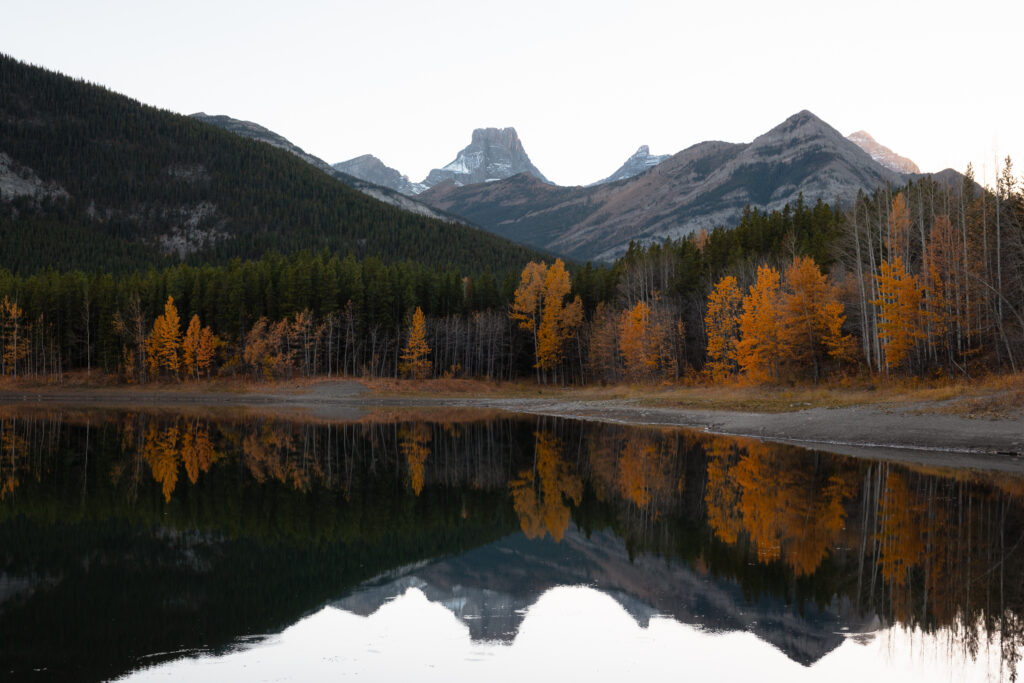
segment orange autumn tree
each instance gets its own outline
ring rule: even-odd
[[[780,313],[780,274],[776,269],[768,266],[761,266],[758,270],[757,280],[743,300],[743,311],[739,320],[740,340],[736,347],[738,363],[747,378],[755,382],[767,382],[777,378],[779,360],[783,346]]]
[[[432,363],[427,356],[432,352],[426,341],[426,332],[425,317],[421,308],[417,306],[412,317],[408,343],[402,350],[400,366],[400,372],[414,379],[421,380],[429,376],[432,370]]]
[[[725,276],[717,283],[709,296],[705,323],[708,340],[707,352],[709,373],[714,381],[722,381],[735,374],[737,366],[736,359],[736,347],[739,337],[739,318],[741,310],[742,297],[735,276]]]
[[[668,336],[667,326],[664,320],[659,318],[645,301],[638,301],[635,306],[622,312],[618,325],[619,349],[627,376],[634,381],[655,377],[667,362],[671,362],[671,356],[665,348]]]
[[[0,374],[10,374],[17,377],[19,364],[29,353],[28,332],[22,321],[24,312],[17,302],[11,300],[5,295],[0,304]]]
[[[780,326],[784,357],[798,366],[812,365],[815,380],[820,378],[825,360],[829,357],[840,361],[852,355],[852,336],[842,334],[842,327],[845,320],[843,304],[839,300],[838,290],[821,271],[811,257],[800,256],[795,258],[785,274],[785,291],[782,298]]]
[[[181,341],[180,318],[173,297],[169,296],[164,308],[164,313],[156,318],[151,331],[145,342],[146,354],[151,374],[156,377],[164,370],[177,376],[181,365]]]
[[[921,312],[922,292],[917,276],[907,272],[900,257],[896,256],[894,262],[883,261],[876,279],[878,286],[879,298],[872,301],[879,309],[880,318],[879,327],[887,368],[900,368],[907,363],[919,340],[925,337]]]
[[[199,316],[195,314],[191,319],[182,341],[182,366],[188,376],[198,379],[204,373],[208,375],[217,349],[223,343],[212,331],[209,326],[201,327]]]
[[[549,373],[555,370],[561,362],[565,343],[570,339],[582,322],[583,314],[581,298],[577,295],[571,302],[565,303],[571,288],[569,275],[561,259],[557,259],[549,268],[545,263],[528,262],[521,276],[520,286],[515,291],[510,317],[518,323],[520,328],[532,332],[538,376],[546,381]]]

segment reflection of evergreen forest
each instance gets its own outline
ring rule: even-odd
[[[560,540],[573,523],[585,531],[612,529],[634,554],[649,553],[740,584],[751,601],[767,595],[797,606],[847,604],[855,613],[932,631],[951,628],[970,653],[986,646],[1000,648],[1012,673],[1024,639],[1024,550],[1024,481],[1009,476],[930,471],[689,432],[590,424],[546,418],[413,422],[384,419],[342,424],[317,424],[245,417],[222,420],[140,413],[48,413],[0,419],[0,572],[0,655],[15,671],[46,664],[57,678],[74,669],[84,678],[108,677],[149,662],[151,653],[224,648],[246,635],[277,630],[363,581],[423,560],[467,551],[520,529],[527,537]]]

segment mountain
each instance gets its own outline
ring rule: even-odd
[[[901,156],[876,141],[870,134],[862,130],[850,134],[848,138],[871,156],[877,162],[889,169],[904,174],[919,174],[920,170],[916,163],[909,159]]]
[[[422,184],[428,188],[450,180],[457,186],[463,186],[506,179],[522,173],[528,173],[545,183],[549,182],[530,160],[514,128],[485,128],[473,130],[471,143],[457,154],[456,159],[441,169],[432,169]]]
[[[306,152],[282,136],[255,123],[236,119],[223,115],[209,115],[199,112],[190,116],[209,124],[217,126],[240,136],[260,141],[290,152],[308,163],[349,186],[380,201],[405,210],[429,217],[452,222],[462,222],[457,218],[410,198],[408,194],[415,194],[392,186],[386,173],[382,174],[386,182],[379,182],[372,177],[365,177],[361,173],[347,173],[340,163],[332,166],[323,160]],[[384,169],[398,175],[398,172],[385,166],[373,157],[365,155],[378,163]]]
[[[411,588],[419,589],[426,598],[449,609],[469,630],[473,640],[512,642],[530,609],[546,591],[558,586],[588,586],[610,595],[644,629],[653,617],[667,617],[712,633],[747,631],[778,648],[792,660],[808,666],[840,646],[847,638],[843,634],[872,632],[881,624],[871,616],[854,617],[848,605],[816,606],[808,602],[798,608],[777,597],[762,596],[752,601],[736,581],[698,573],[684,563],[670,563],[659,557],[631,554],[623,540],[604,530],[588,534],[570,528],[562,540],[526,540],[520,533],[459,555],[399,569],[357,588],[351,594],[333,603],[333,607],[366,617]]]
[[[671,156],[647,172],[625,180],[588,187],[554,187],[524,175],[481,185],[440,184],[419,196],[428,204],[461,216],[497,234],[579,260],[612,260],[625,252],[631,240],[646,243],[684,236],[700,229],[735,224],[747,204],[769,210],[780,209],[802,197],[805,203],[853,200],[859,190],[871,191],[888,183],[901,184],[908,178],[880,164],[861,148],[809,111],[801,111],[749,143],[702,142]]]
[[[412,183],[407,176],[403,175],[397,170],[387,166],[379,159],[368,153],[344,162],[333,164],[334,169],[353,177],[387,188],[406,195],[415,195],[427,188],[419,183]]]
[[[642,145],[633,155],[629,157],[623,165],[611,175],[604,179],[591,184],[598,185],[613,182],[630,178],[645,172],[656,166],[672,155],[651,155],[648,145]]]
[[[517,268],[538,254],[476,229],[417,215],[383,203],[348,186],[287,151],[236,135],[195,119],[146,106],[123,95],[0,55],[0,152],[2,156],[0,214],[0,266],[25,274],[47,268],[120,271],[171,264],[184,259],[193,263],[226,262],[235,257],[250,258],[272,251],[323,250],[456,267],[468,271]]]

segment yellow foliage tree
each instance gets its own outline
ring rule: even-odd
[[[880,318],[879,328],[887,366],[897,368],[905,364],[919,341],[925,337],[921,312],[922,292],[917,276],[908,274],[901,259],[898,255],[892,264],[884,260],[876,279],[878,284],[879,298],[872,302],[879,307]]]
[[[22,321],[24,313],[16,301],[11,300],[5,295],[0,304],[0,374],[9,374],[17,377],[19,364],[28,354],[29,349],[28,338],[28,331]]]
[[[778,364],[782,349],[782,335],[780,315],[780,274],[776,269],[768,266],[761,266],[758,270],[757,280],[743,300],[743,312],[739,319],[740,339],[737,345],[737,357],[740,367],[748,379],[758,383],[770,381],[778,377]]]
[[[430,354],[431,350],[426,340],[426,330],[425,317],[421,308],[417,307],[412,317],[408,343],[402,350],[400,366],[400,371],[407,376],[420,381],[431,375],[432,363],[427,356]]]
[[[198,379],[204,373],[209,373],[217,348],[223,343],[208,326],[202,328],[198,315],[193,315],[182,341],[182,366],[188,376]]]
[[[708,369],[714,381],[722,381],[735,374],[737,366],[736,359],[736,347],[739,337],[739,320],[742,298],[736,278],[732,276],[726,276],[715,285],[709,297],[705,323],[708,340],[707,354],[708,358]]]
[[[799,365],[813,364],[815,380],[820,377],[824,360],[829,357],[841,360],[852,354],[852,337],[842,334],[842,327],[845,320],[843,304],[839,300],[837,289],[820,270],[811,257],[796,257],[785,273],[786,288],[781,307],[782,318],[781,329],[786,359]]]
[[[658,316],[646,302],[639,300],[635,306],[622,312],[619,320],[618,331],[620,352],[627,375],[630,379],[636,381],[653,377],[659,373],[663,366],[672,362],[671,356],[666,347],[668,336],[668,326],[662,316]]]
[[[516,289],[510,316],[523,329],[533,332],[536,363],[535,367],[547,377],[548,372],[556,369],[562,359],[564,346],[582,322],[583,314],[582,303],[578,295],[569,303],[564,302],[571,289],[569,274],[560,258],[549,267],[544,263],[529,262],[521,275],[520,287]]]
[[[181,341],[180,318],[172,296],[168,298],[164,308],[164,313],[155,320],[150,334],[146,340],[146,354],[151,373],[156,376],[164,370],[177,376],[181,365]]]

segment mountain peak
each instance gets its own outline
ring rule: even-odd
[[[906,174],[915,174],[920,173],[919,167],[911,160],[896,153],[887,147],[878,143],[867,131],[859,130],[849,135],[847,139],[851,141],[870,155],[874,160],[893,171]]]
[[[426,187],[431,187],[449,179],[453,180],[458,186],[505,179],[526,172],[545,182],[549,182],[530,160],[515,129],[511,127],[506,128],[477,128],[472,132],[470,144],[458,153],[454,160],[442,168],[432,170],[423,183]]]
[[[611,175],[604,179],[592,184],[598,185],[626,179],[641,174],[659,164],[671,155],[651,155],[648,145],[644,144],[639,147],[636,152],[627,159],[624,164]]]

